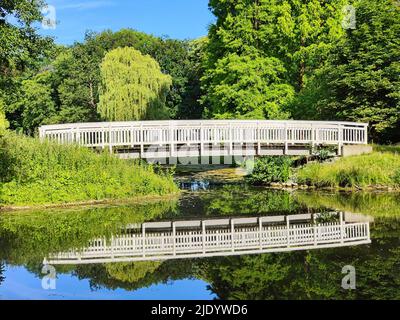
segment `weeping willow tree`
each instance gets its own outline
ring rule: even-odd
[[[100,97],[98,107],[98,111],[103,118],[110,121],[122,121],[152,119],[164,119],[168,118],[168,112],[165,106],[165,101],[173,79],[168,75],[162,73],[159,65],[154,59],[147,55],[143,55],[138,51],[129,47],[124,48],[118,48],[107,53],[101,64],[101,80]]]

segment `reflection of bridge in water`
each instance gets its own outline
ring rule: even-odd
[[[355,222],[347,223],[343,213],[330,213],[329,217],[336,217],[335,221],[322,223],[318,221],[322,216],[318,214],[308,214],[285,216],[274,216],[247,218],[179,221],[171,222],[153,222],[128,226],[126,233],[108,239],[104,238],[92,240],[87,248],[53,255],[44,260],[44,264],[82,264],[160,260],[254,254],[341,247],[371,243],[370,236],[369,222]]]

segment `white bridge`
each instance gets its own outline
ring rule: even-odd
[[[340,156],[344,145],[364,145],[368,143],[368,123],[303,121],[287,121],[251,120],[247,121],[237,120],[182,120],[180,121],[151,121],[117,122],[66,124],[42,126],[39,130],[40,139],[47,138],[62,143],[73,143],[92,148],[107,148],[112,152],[117,152],[122,157],[151,159],[189,157],[218,156],[304,155],[308,155],[315,146],[334,146]]]
[[[71,264],[83,264],[161,260],[253,254],[351,246],[371,243],[369,222],[356,222],[346,223],[344,213],[330,213],[332,217],[336,217],[334,222],[318,223],[318,215],[305,214],[286,216],[274,216],[247,218],[156,222],[128,226],[122,235],[114,236],[110,239],[102,238],[91,241],[88,247],[81,250],[72,250],[68,252],[55,254],[44,259],[44,264],[58,265]]]

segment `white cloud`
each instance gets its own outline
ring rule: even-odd
[[[87,10],[101,8],[105,7],[114,6],[115,4],[114,2],[110,1],[88,1],[84,2],[81,2],[64,4],[56,6],[56,9],[61,10],[65,10],[69,9],[74,10]]]

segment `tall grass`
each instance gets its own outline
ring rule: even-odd
[[[168,174],[156,174],[151,166],[138,164],[131,161],[120,160],[106,153],[98,154],[86,149],[77,146],[67,145],[59,145],[52,142],[41,142],[36,139],[30,138],[7,131],[0,136],[0,204],[9,205],[55,204],[93,200],[116,199],[125,199],[133,197],[148,195],[163,195],[177,192],[177,188],[173,181],[172,176]]]
[[[384,153],[376,152],[371,154],[342,158],[333,163],[315,163],[309,164],[301,168],[297,172],[297,181],[302,184],[306,184],[318,187],[349,188],[360,188],[362,189],[372,187],[386,186],[396,188],[400,188],[400,156],[393,153]]]

